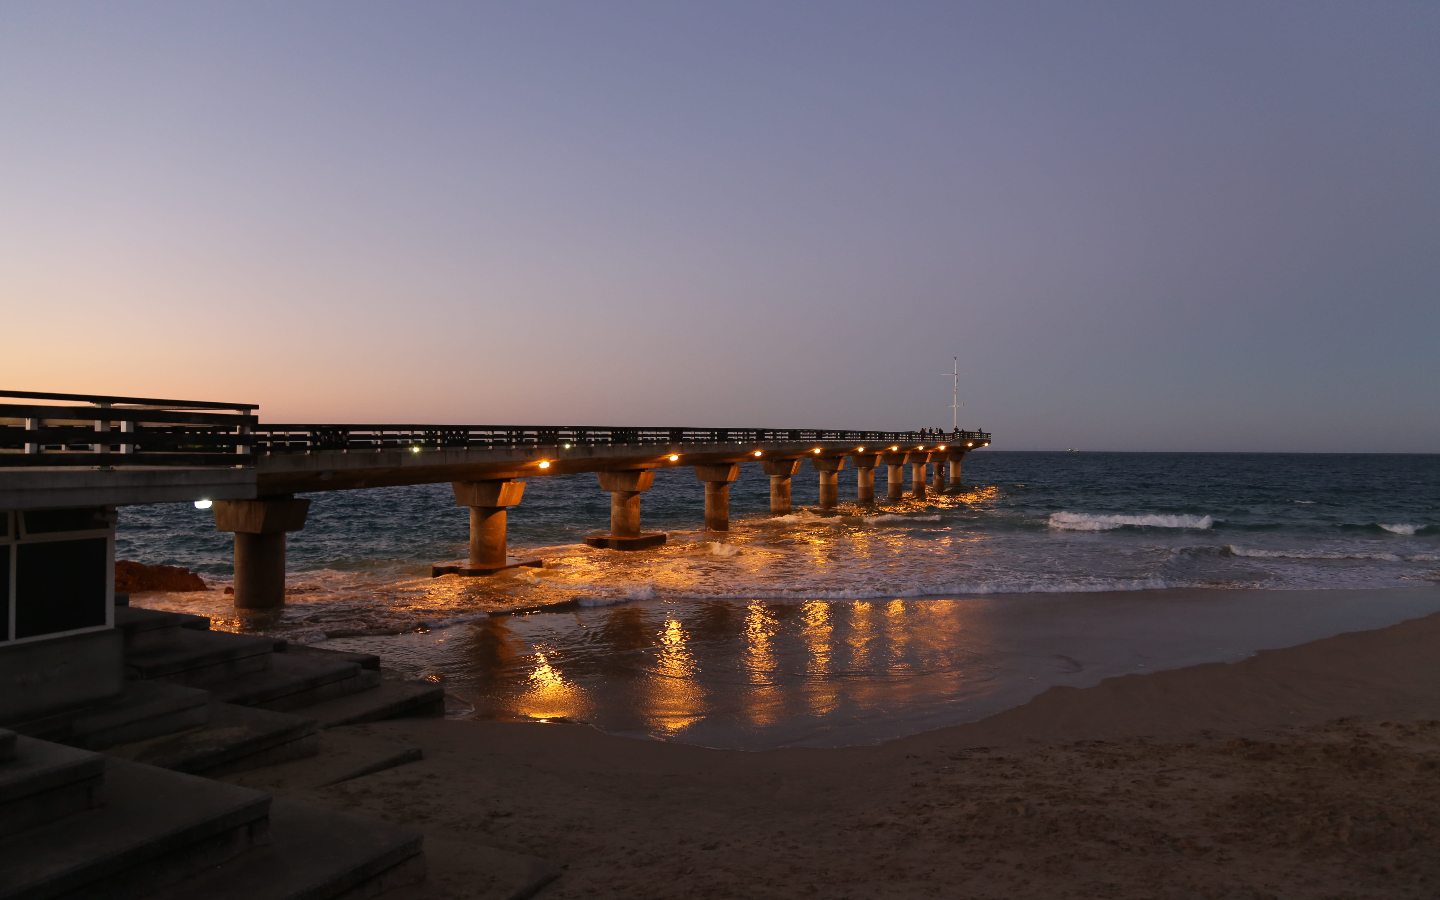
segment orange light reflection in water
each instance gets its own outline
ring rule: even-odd
[[[747,671],[753,690],[749,718],[754,725],[763,727],[777,720],[783,713],[782,692],[774,680],[776,665],[772,641],[778,627],[777,616],[763,602],[751,602],[747,609],[744,637],[745,643],[743,666]]]
[[[668,616],[659,632],[657,669],[647,683],[645,718],[652,732],[661,737],[672,736],[704,717],[704,692],[696,680],[698,670],[693,656],[687,648],[688,635],[679,620]]]
[[[822,601],[813,601],[803,605],[804,638],[807,651],[806,671],[812,677],[805,686],[806,698],[812,715],[823,716],[832,712],[840,705],[836,690],[826,677],[832,673],[832,640],[834,628],[832,624],[830,604]]]
[[[551,664],[544,653],[538,651],[535,655],[535,668],[530,672],[528,688],[520,699],[520,714],[533,719],[580,718],[587,704],[584,690],[578,686],[567,682],[561,672]]]

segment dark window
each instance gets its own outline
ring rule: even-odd
[[[107,538],[93,538],[73,541],[57,541],[16,545],[15,637],[22,638],[106,624],[106,597],[109,575]]]
[[[10,640],[9,608],[10,564],[11,547],[7,545],[0,545],[0,640]]]
[[[48,533],[109,529],[110,523],[106,508],[84,508],[82,509],[58,509],[29,511],[24,513],[26,534],[30,535]]]

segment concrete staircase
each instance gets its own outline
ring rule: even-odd
[[[116,607],[116,626],[125,636],[125,664],[131,687],[143,685],[178,704],[187,703],[189,728],[168,730],[132,728],[132,739],[105,743],[88,733],[83,746],[106,749],[111,755],[187,773],[217,776],[315,755],[319,729],[407,716],[442,715],[444,694],[438,685],[386,677],[376,656],[297,646],[273,638],[209,631],[206,618],[133,607]]]
[[[83,898],[188,900],[192,898],[243,897],[258,900],[356,900],[425,878],[421,835],[408,829],[277,800],[259,791],[105,756],[0,730],[0,900],[79,900]]]

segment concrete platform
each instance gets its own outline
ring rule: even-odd
[[[305,644],[287,644],[276,647],[276,652],[284,653],[291,656],[333,660],[344,660],[359,665],[362,669],[379,671],[381,667],[380,657],[375,654],[337,650]]]
[[[271,638],[179,628],[174,636],[173,644],[142,652],[126,654],[125,668],[132,677],[147,680],[163,680],[178,684],[197,685],[261,671],[269,667],[274,643]]]
[[[99,898],[131,900],[229,861],[267,839],[271,798],[261,792],[136,764],[112,763],[105,771],[106,805],[0,840],[0,897],[30,900],[45,898]]]
[[[628,551],[635,551],[647,549],[665,544],[668,536],[664,533],[643,533],[636,537],[617,537],[607,534],[601,534],[591,535],[584,538],[584,543],[592,547]]]
[[[12,725],[21,734],[93,750],[101,750],[116,744],[143,740],[156,736],[201,726],[208,722],[210,697],[204,690],[161,682],[128,681],[117,696],[98,703],[63,711],[44,718]]]
[[[225,703],[282,711],[292,710],[373,688],[380,684],[379,672],[367,670],[348,660],[317,658],[286,653],[272,655],[269,666],[263,670],[230,678],[211,686],[210,690],[214,698]]]
[[[8,733],[9,756],[0,762],[0,839],[102,805],[105,757],[98,754],[52,743],[16,736],[12,731]]]
[[[151,900],[323,900],[368,898],[424,880],[426,871],[422,835],[417,831],[373,820],[364,819],[276,798],[271,806],[270,825],[273,842],[152,896]]]
[[[505,565],[496,567],[477,568],[455,565],[432,565],[432,577],[437,577],[449,574],[471,577],[489,576],[508,569],[524,567],[543,568],[543,560],[536,558],[525,558],[507,557]]]
[[[109,748],[108,755],[179,772],[217,776],[315,755],[317,747],[315,720],[304,716],[215,702],[211,704],[210,721],[205,727]]]
[[[314,718],[321,729],[404,717],[441,716],[444,712],[444,691],[442,686],[428,682],[386,680],[373,689],[309,706],[302,711],[303,715]]]

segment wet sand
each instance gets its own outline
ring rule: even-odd
[[[1110,678],[1091,688],[1053,687],[1024,705],[975,722],[868,747],[739,752],[610,736],[586,726],[458,720],[407,720],[355,727],[353,731],[422,745],[424,761],[324,789],[292,792],[314,802],[419,826],[434,839],[433,882],[423,896],[491,896],[493,887],[460,877],[455,838],[546,858],[564,867],[564,874],[540,893],[541,898],[782,897],[1434,897],[1440,884],[1440,613],[1374,631],[1344,634],[1242,660]]]

